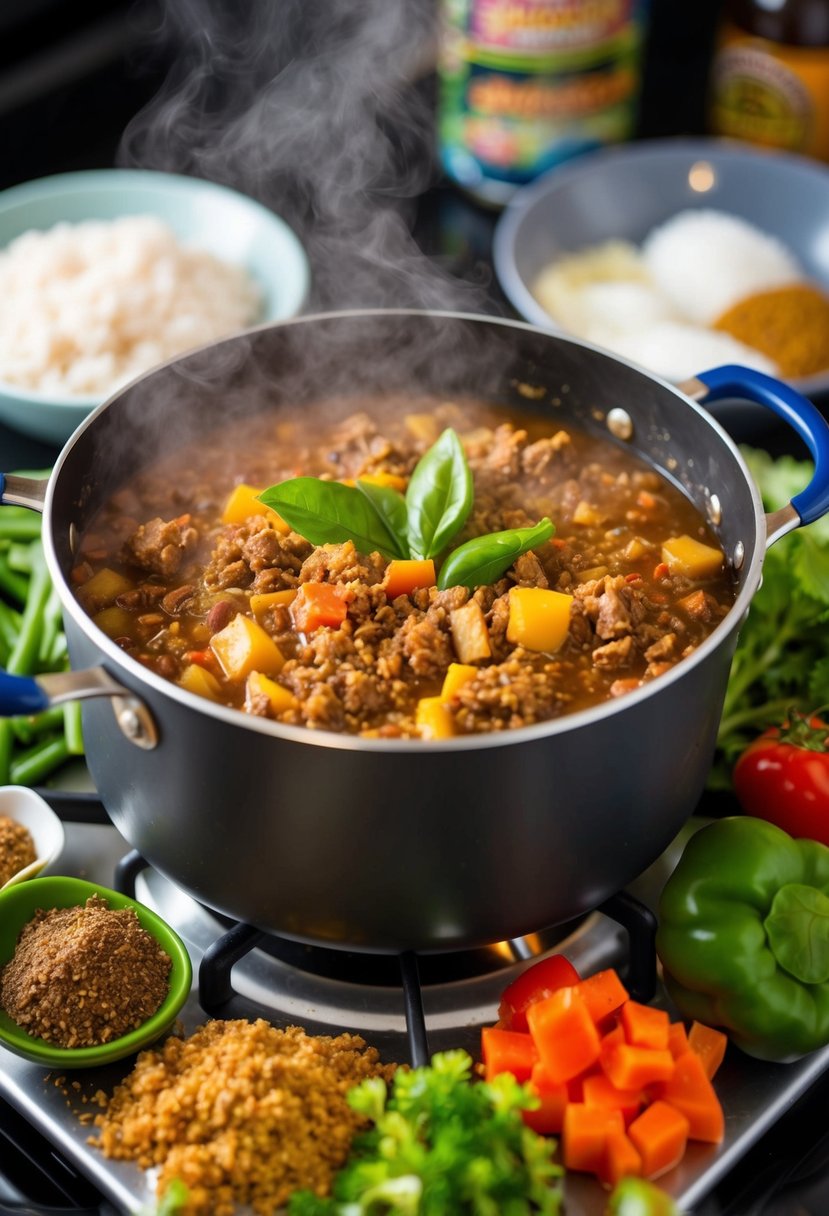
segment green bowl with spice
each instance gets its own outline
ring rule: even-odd
[[[102,1066],[132,1054],[155,1042],[171,1027],[191,992],[192,968],[187,949],[176,933],[154,911],[120,893],[77,878],[44,876],[0,891],[0,1046],[45,1067],[64,1070]],[[9,1014],[27,1008],[34,1031],[57,1011],[65,1026],[58,1032],[63,1039],[74,1034],[84,1045],[65,1046],[29,1032]],[[85,1045],[86,1041],[97,1036],[99,1023],[112,1020],[117,1027],[148,1003],[155,1008],[138,1025],[100,1044]],[[64,978],[70,962],[74,975],[81,969],[86,987],[82,995],[77,984]],[[38,918],[22,942],[20,933]],[[171,960],[165,977],[166,966],[158,948]],[[74,909],[78,915],[68,917],[61,911]],[[109,993],[114,994],[115,1004],[110,1004]]]

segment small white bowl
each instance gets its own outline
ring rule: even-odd
[[[250,197],[216,183],[192,177],[140,169],[101,169],[59,174],[14,186],[0,193],[0,250],[29,230],[48,230],[61,221],[73,224],[91,220],[108,221],[130,215],[151,215],[165,222],[183,244],[200,249],[228,263],[245,269],[262,292],[262,310],[256,324],[289,318],[300,312],[307,298],[311,276],[309,260],[297,236],[283,219]],[[27,389],[0,378],[0,422],[44,442],[63,444],[86,417],[120,385],[90,396],[64,395]]]
[[[0,817],[10,818],[27,828],[32,837],[37,855],[36,860],[13,875],[0,889],[5,889],[35,876],[55,862],[63,850],[65,838],[61,821],[41,796],[27,787],[11,785],[0,787]]]

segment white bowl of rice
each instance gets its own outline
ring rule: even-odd
[[[719,365],[740,364],[778,376],[812,397],[829,391],[829,168],[807,159],[719,139],[641,141],[585,155],[563,164],[516,194],[497,224],[493,259],[501,286],[518,313],[532,323],[585,340],[676,384]]]
[[[296,235],[281,218],[249,197],[205,180],[143,170],[99,170],[52,176],[0,192],[0,422],[50,444],[63,443],[94,408],[130,380],[178,354],[255,325],[297,315],[306,301],[310,283],[309,262]]]

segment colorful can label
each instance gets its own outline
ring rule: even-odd
[[[747,35],[735,27],[726,27],[712,66],[710,86],[710,127],[715,133],[829,160],[829,48],[817,48],[785,46]]]
[[[647,0],[443,0],[439,85],[439,139],[442,162],[448,175],[486,201],[504,203],[515,188],[566,158],[591,148],[625,139],[633,135],[640,83]]]

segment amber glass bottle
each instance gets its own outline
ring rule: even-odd
[[[709,118],[711,132],[829,160],[829,0],[729,0],[710,71]]]

